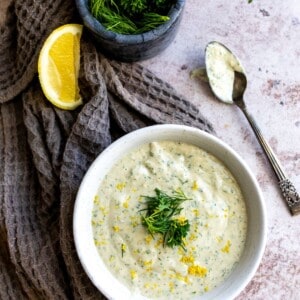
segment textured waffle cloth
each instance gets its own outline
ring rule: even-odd
[[[53,29],[63,24],[77,21],[74,2],[70,0],[16,0],[11,3],[7,12],[6,22],[0,29],[0,225],[0,299],[99,299],[104,298],[92,284],[84,272],[76,255],[72,234],[72,214],[74,201],[78,187],[85,172],[97,155],[114,140],[124,134],[138,128],[158,123],[171,123],[191,125],[209,132],[213,131],[212,127],[195,106],[176,93],[174,89],[139,64],[126,64],[108,60],[97,51],[87,35],[83,34],[81,45],[80,89],[84,100],[84,105],[72,112],[57,109],[47,102],[41,90],[37,76],[37,58],[44,40]]]

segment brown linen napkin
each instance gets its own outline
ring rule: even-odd
[[[0,213],[0,299],[100,299],[104,297],[97,291],[83,271],[75,251],[72,233],[72,217],[74,201],[81,180],[94,158],[115,139],[133,130],[156,123],[166,123],[187,124],[213,133],[213,128],[196,107],[181,96],[169,85],[139,64],[127,64],[109,60],[97,51],[86,33],[83,34],[81,45],[80,89],[84,100],[84,105],[74,111],[63,111],[52,106],[45,98],[41,90],[36,73],[38,55],[44,40],[51,31],[58,26],[73,21],[78,22],[74,16],[74,3],[70,0],[17,0],[12,2],[8,10],[6,23],[0,30]]]

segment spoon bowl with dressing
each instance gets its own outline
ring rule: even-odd
[[[221,44],[217,42],[213,41],[208,44],[206,48],[205,55],[206,72],[209,84],[213,92],[218,99],[226,103],[233,104],[233,97],[232,97],[235,74],[233,73],[236,71],[244,74],[245,72],[244,68],[239,60],[228,48]]]
[[[244,95],[247,85],[247,79],[244,68],[237,57],[225,46],[219,42],[213,41],[207,45],[205,53],[206,72],[209,84],[213,93],[220,101],[231,104],[236,104],[244,114],[253,130],[272,167],[277,178],[280,189],[285,200],[292,215],[300,214],[300,198],[294,186],[285,174],[275,154],[266,140],[263,136],[256,122],[247,109],[247,107],[244,101]]]

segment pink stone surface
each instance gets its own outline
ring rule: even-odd
[[[287,175],[300,193],[300,4],[299,0],[274,1],[270,0],[259,1],[255,0],[249,5],[246,0],[226,1],[222,0],[210,1],[187,0],[183,18],[178,35],[169,48],[158,56],[142,63],[155,73],[167,81],[191,101],[198,105],[215,127],[218,137],[228,144],[240,154],[252,170],[261,187],[267,208],[268,218],[268,243],[261,264],[252,280],[236,300],[253,299],[251,300],[270,299],[300,300],[300,216],[291,216],[278,189],[277,181],[247,121],[237,107],[218,102],[212,95],[206,84],[190,78],[190,72],[203,65],[204,50],[208,42],[215,40],[224,43],[240,58],[247,72],[248,84],[245,100],[250,111],[259,125],[265,137],[276,153]]]
[[[299,0],[276,1],[272,0],[255,0],[249,5],[246,0],[227,1],[223,0],[208,1],[187,0],[183,19],[176,39],[163,53],[152,59],[142,63],[163,79],[167,81],[189,100],[198,105],[215,127],[218,137],[228,144],[240,154],[252,170],[260,185],[264,196],[268,212],[268,243],[261,264],[252,280],[236,300],[252,299],[251,300],[269,299],[300,300],[300,216],[291,217],[278,189],[277,181],[267,161],[246,120],[237,107],[218,102],[212,95],[207,85],[189,77],[191,71],[202,66],[205,46],[209,41],[216,40],[228,46],[242,61],[248,76],[248,86],[245,100],[266,138],[279,158],[286,173],[300,192],[300,4]],[[4,10],[9,0],[0,0],[0,20],[3,21]]]

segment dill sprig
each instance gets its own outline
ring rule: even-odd
[[[146,211],[146,215],[142,215],[142,224],[147,228],[149,232],[152,236],[156,233],[160,233],[163,237],[163,245],[166,245],[170,247],[180,246],[185,250],[184,244],[184,240],[190,228],[189,220],[180,220],[173,217],[179,215],[182,209],[180,206],[184,201],[189,200],[181,190],[174,191],[172,195],[169,195],[162,191],[156,188],[155,191],[156,195],[152,197],[150,196],[143,196],[146,201],[147,208],[146,208],[141,211]]]
[[[124,0],[120,0],[120,5],[127,13],[131,15],[138,14],[142,13],[142,12],[146,11],[148,2],[147,0],[136,0],[132,1]]]
[[[173,3],[174,5],[174,0],[89,0],[89,4],[90,10],[93,16],[100,21],[103,26],[108,30],[123,34],[139,34],[153,29],[169,20],[167,14]]]
[[[155,28],[165,22],[169,20],[169,17],[167,16],[163,16],[156,13],[148,12],[150,13],[146,13],[143,15],[143,19],[140,21],[136,21],[136,26],[137,24],[138,28],[137,32],[141,33],[144,32],[149,31]]]

